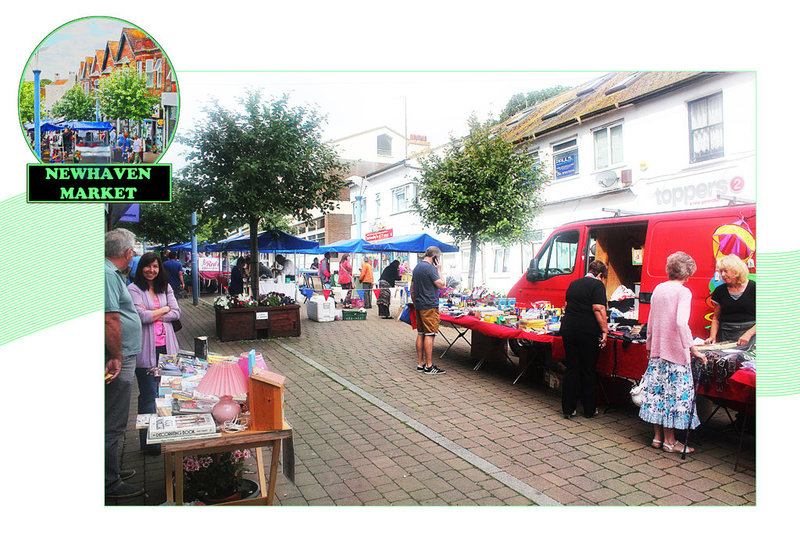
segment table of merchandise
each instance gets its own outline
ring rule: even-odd
[[[174,501],[176,505],[183,505],[183,465],[184,457],[201,454],[210,454],[233,451],[239,449],[255,448],[260,496],[256,498],[229,502],[223,504],[257,505],[261,504],[272,505],[274,500],[281,441],[292,437],[292,428],[285,422],[282,430],[266,431],[245,431],[234,433],[223,433],[220,437],[203,438],[191,440],[163,443],[162,448],[165,464],[166,486],[166,501]],[[271,462],[268,482],[265,477],[265,469],[262,447],[271,447]]]

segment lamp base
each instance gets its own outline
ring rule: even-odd
[[[217,423],[222,424],[228,421],[231,421],[237,417],[241,410],[239,403],[233,400],[232,396],[228,395],[221,396],[219,401],[212,410],[212,414]]]

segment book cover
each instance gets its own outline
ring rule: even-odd
[[[187,435],[167,437],[151,437],[148,433],[147,440],[147,444],[153,444],[174,442],[221,437],[222,433],[218,432],[213,433],[196,435]]]
[[[159,416],[151,419],[148,431],[148,436],[154,438],[170,437],[186,435],[202,435],[216,432],[216,425],[211,414],[204,413],[202,414],[196,414],[176,415],[163,417]]]

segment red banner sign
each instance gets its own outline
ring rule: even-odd
[[[370,242],[389,238],[393,236],[393,229],[387,229],[378,231],[365,234],[365,240],[370,241]]]

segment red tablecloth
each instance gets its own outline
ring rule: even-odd
[[[224,281],[230,276],[230,272],[208,271],[198,271],[200,278],[207,280],[216,280],[220,282]]]

